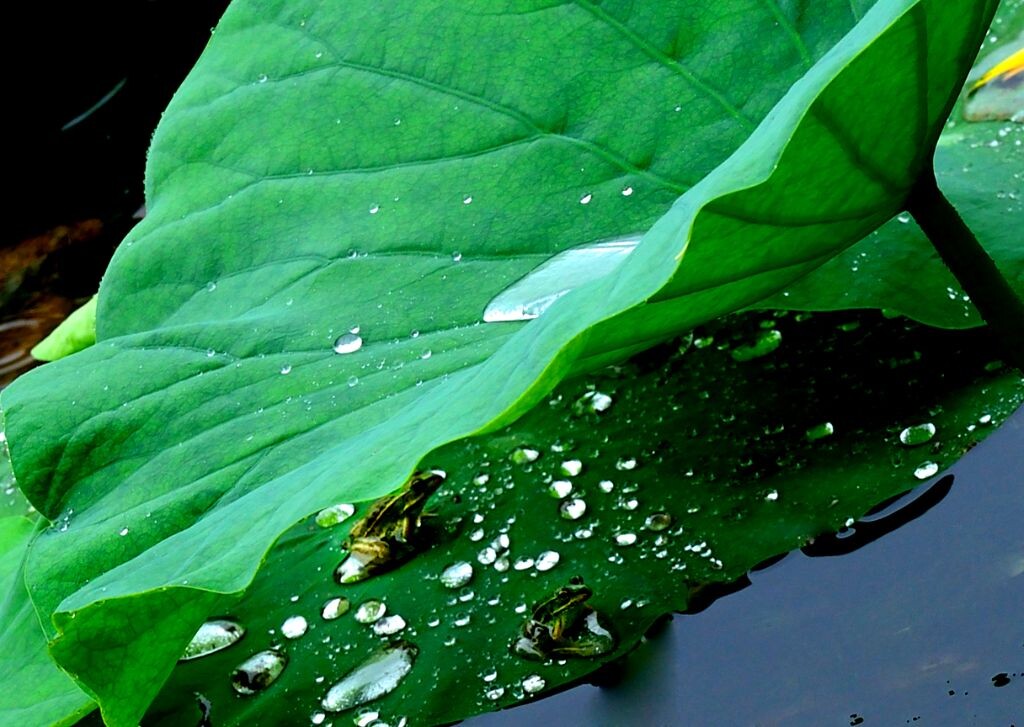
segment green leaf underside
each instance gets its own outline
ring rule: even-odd
[[[426,465],[445,469],[449,480],[429,505],[450,531],[408,564],[359,584],[338,586],[330,576],[343,556],[338,544],[365,506],[347,523],[327,531],[308,521],[290,530],[279,542],[242,602],[219,602],[210,615],[233,618],[249,629],[243,640],[223,652],[180,665],[143,723],[145,727],[191,724],[198,716],[194,693],[208,697],[217,726],[306,724],[331,685],[387,642],[402,638],[420,648],[413,670],[394,692],[365,706],[386,723],[444,724],[524,699],[523,679],[539,674],[549,691],[581,677],[599,666],[598,661],[528,662],[508,651],[531,607],[580,574],[594,591],[592,605],[605,613],[621,638],[620,649],[600,661],[622,656],[661,614],[686,609],[689,589],[733,580],[763,560],[839,528],[875,504],[919,483],[913,472],[928,461],[945,468],[1024,401],[1024,381],[1013,371],[991,369],[991,347],[983,332],[938,332],[870,315],[774,316],[759,313],[696,331],[698,345],[679,355],[674,345],[654,350],[614,373],[566,383],[511,427],[486,437],[456,443],[432,454]],[[275,644],[291,657],[282,677],[262,695],[239,697],[230,689],[228,674],[248,656]],[[382,638],[352,616],[358,604],[379,598],[408,624],[400,633]],[[759,322],[781,332],[783,345],[770,356],[739,364],[729,355],[764,331]],[[445,588],[438,578],[444,568],[460,561],[473,565],[473,579],[462,588]],[[503,531],[511,539],[504,572],[477,557]],[[933,440],[911,448],[898,443],[902,428],[926,423],[937,427]],[[591,390],[611,396],[611,406],[602,413],[574,413],[580,397]],[[350,599],[350,612],[333,621],[321,618],[322,604],[338,595]],[[300,614],[311,626],[297,641],[281,636],[281,623]],[[560,516],[560,504],[574,498],[584,500],[587,511],[576,521]],[[534,463],[515,464],[509,456],[522,446],[540,453]],[[670,513],[673,524],[654,532],[644,523],[655,513]],[[573,490],[563,501],[548,494],[552,481],[571,481]],[[545,572],[534,565],[545,550],[559,553],[558,564]],[[835,433],[810,441],[806,432],[829,422]],[[326,722],[349,724],[357,712],[326,716]],[[573,459],[583,467],[575,477],[561,471]],[[616,536],[636,534],[633,545],[617,545]]]
[[[92,703],[52,661],[46,647],[46,639],[24,583],[22,565],[25,549],[35,529],[33,523],[24,516],[0,516],[0,617],[4,626],[0,633],[0,683],[4,684],[0,697],[0,711],[5,725],[69,725],[94,708]]]
[[[32,503],[59,523],[30,547],[27,579],[39,612],[54,612],[53,655],[96,694],[111,725],[133,725],[217,595],[244,589],[272,541],[299,519],[333,501],[367,499],[396,487],[421,457],[446,442],[505,425],[530,407],[570,370],[597,366],[756,300],[813,268],[893,215],[930,149],[995,3],[882,0],[838,43],[853,21],[848,2],[821,3],[795,21],[770,4],[738,1],[713,5],[676,2],[628,12],[629,4],[547,6],[513,14],[440,5],[391,15],[374,5],[347,4],[343,20],[289,4],[235,3],[155,136],[148,174],[149,215],[121,248],[102,286],[96,347],[25,376],[3,393],[15,468]],[[488,299],[559,249],[652,225],[643,242],[616,275],[576,290],[531,324],[478,325]],[[705,79],[722,78],[721,58],[746,55],[752,37],[763,39],[756,65],[730,66],[728,96]],[[364,347],[348,357],[331,353],[334,337],[359,325]],[[794,80],[795,84],[754,134],[750,131]]]
[[[983,324],[981,318],[921,230],[908,215],[901,215],[785,290],[756,304],[759,308],[802,310],[835,310],[855,308],[884,308],[930,325],[948,328],[965,328]],[[1024,297],[1024,245],[1019,244],[1024,223],[1024,152],[1019,145],[1024,142],[1024,125],[1005,122],[971,123],[959,120],[955,119],[940,138],[936,155],[936,172],[939,185],[994,260],[1019,296]]]

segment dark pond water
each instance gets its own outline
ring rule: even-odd
[[[955,478],[915,491],[870,519],[874,525],[854,527],[861,532],[814,549],[815,558],[798,551],[750,576],[751,585],[717,600],[699,614],[677,616],[630,657],[610,687],[582,686],[538,702],[465,722],[473,727],[517,727],[521,725],[607,725],[766,726],[895,725],[1018,727],[1024,724],[1024,409],[950,470]],[[823,554],[854,549],[834,558]]]

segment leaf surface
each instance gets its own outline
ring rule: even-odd
[[[30,546],[27,577],[38,611],[52,614],[52,654],[96,696],[110,725],[134,725],[191,635],[222,594],[244,590],[274,539],[302,518],[339,499],[361,501],[394,489],[432,449],[468,435],[500,429],[534,405],[566,374],[600,366],[755,301],[809,271],[892,216],[930,153],[996,3],[881,0],[868,11],[860,3],[826,2],[800,13],[749,0],[661,3],[636,9],[632,3],[421,5],[400,12],[358,2],[332,14],[308,2],[233,4],[155,135],[147,177],[147,216],[121,247],[100,289],[97,345],[29,374],[3,393],[13,459],[20,484],[38,510],[57,523]],[[637,249],[614,273],[576,289],[529,323],[480,324],[487,301],[554,253],[582,243],[649,229]],[[759,64],[722,74],[722,59],[749,47],[750,38],[764,39]],[[357,328],[362,347],[341,356],[331,350],[336,340]]]
[[[427,464],[447,471],[447,485],[430,500],[442,533],[431,547],[393,571],[356,584],[338,585],[330,576],[343,558],[339,543],[367,506],[343,524],[325,530],[310,519],[285,534],[241,602],[222,602],[210,615],[232,618],[249,629],[242,641],[222,652],[180,664],[143,724],[149,727],[191,723],[198,714],[194,694],[208,698],[217,725],[299,724],[324,711],[320,701],[334,683],[390,641],[402,640],[419,647],[414,667],[394,691],[362,707],[386,723],[445,724],[559,689],[627,652],[661,615],[705,605],[710,587],[731,583],[760,562],[803,545],[808,555],[836,554],[862,546],[925,510],[948,490],[950,479],[935,476],[1000,423],[1024,398],[1024,381],[1014,372],[995,366],[984,331],[939,332],[874,315],[769,315],[761,313],[698,328],[693,339],[650,351],[619,370],[564,383],[543,403],[507,429],[434,452]],[[594,592],[589,604],[603,612],[620,638],[619,648],[600,659],[532,662],[509,651],[532,609],[578,574]],[[243,660],[274,645],[290,656],[282,677],[262,694],[239,699],[230,688],[228,676]],[[748,362],[734,359],[768,329],[782,335],[779,350]],[[382,599],[388,610],[377,624],[356,620],[357,607],[372,599]],[[930,488],[862,518],[868,509],[926,480]],[[467,583],[446,585],[441,574],[456,562],[473,570]],[[935,432],[912,447],[901,443],[900,432],[929,425]],[[336,619],[323,619],[322,606],[332,598],[345,598],[349,609]],[[309,629],[295,640],[282,636],[282,624],[300,615]],[[357,711],[324,716],[336,724],[354,719]],[[383,638],[375,630],[393,628],[397,616],[405,627]],[[516,453],[535,451],[532,463]],[[494,543],[508,536],[508,550]]]

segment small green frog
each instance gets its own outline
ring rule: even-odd
[[[582,577],[576,576],[549,598],[535,606],[529,620],[524,624],[521,635],[512,645],[513,652],[527,659],[542,660],[553,658],[593,658],[607,653],[616,647],[617,641],[601,614],[585,603],[594,593],[584,583]]]
[[[349,583],[359,581],[394,567],[410,557],[417,550],[426,502],[446,478],[439,470],[423,473],[416,473],[398,492],[378,500],[364,517],[352,527],[341,547],[349,554],[334,572],[339,583]]]

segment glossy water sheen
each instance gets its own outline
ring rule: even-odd
[[[538,317],[556,300],[575,288],[606,275],[618,267],[635,248],[639,241],[641,234],[632,234],[621,238],[582,245],[559,253],[502,292],[489,303],[484,312],[483,321],[489,322],[522,321]]]
[[[1024,620],[1019,615],[1024,596],[1024,505],[1020,492],[1020,472],[1024,470],[1024,411],[1020,411],[952,468],[957,480],[944,498],[939,485],[916,498],[932,498],[934,505],[896,530],[838,557],[809,557],[798,550],[771,567],[749,574],[753,585],[718,600],[698,615],[678,616],[632,655],[610,689],[582,686],[532,704],[467,720],[468,727],[515,727],[532,724],[583,724],[601,727],[635,724],[699,727],[755,724],[776,727],[823,725],[925,725],[929,727],[1024,724]],[[879,522],[873,515],[852,528],[871,534],[864,521]],[[909,510],[902,501],[884,511]],[[845,539],[838,538],[831,552],[841,551]]]

